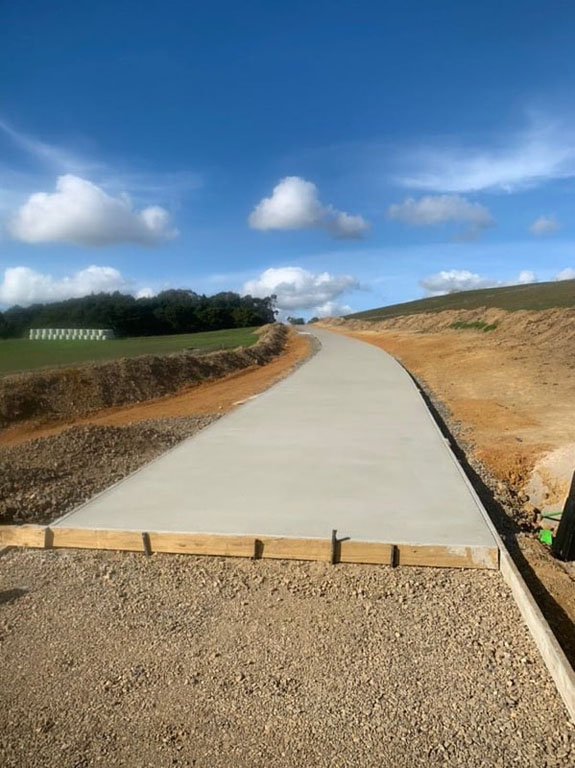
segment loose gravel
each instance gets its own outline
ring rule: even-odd
[[[0,560],[0,611],[1,663],[0,763],[7,768],[110,766],[194,766],[198,768],[278,766],[348,768],[436,766],[549,768],[575,765],[575,731],[498,572],[337,565],[113,553],[9,550]]]
[[[215,417],[206,416],[197,418],[168,418],[143,421],[127,426],[91,426],[73,427],[55,436],[35,439],[19,445],[0,448],[0,523],[48,523],[82,503],[212,422]]]

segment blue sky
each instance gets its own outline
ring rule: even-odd
[[[264,295],[275,290],[283,311],[305,315],[361,309],[448,290],[575,275],[575,131],[572,95],[575,84],[575,8],[571,2],[462,2],[458,0],[377,2],[208,3],[63,0],[56,8],[43,0],[20,0],[0,10],[0,218],[0,305],[55,299],[101,289],[150,293],[165,287],[185,287],[207,292],[230,289]]]

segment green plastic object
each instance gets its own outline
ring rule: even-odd
[[[545,529],[540,531],[539,539],[544,545],[551,546],[553,542],[553,539],[551,531]]]

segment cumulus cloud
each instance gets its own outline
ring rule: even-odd
[[[536,118],[527,129],[517,134],[506,137],[488,147],[455,147],[430,146],[409,149],[402,161],[403,165],[413,168],[396,179],[402,185],[410,188],[433,191],[462,193],[482,190],[493,191],[511,191],[539,186],[554,179],[571,178],[575,176],[575,135],[572,130]]]
[[[351,306],[337,302],[329,301],[315,308],[314,315],[321,318],[330,317],[335,317],[350,314],[352,310]]]
[[[498,281],[482,277],[478,274],[465,270],[443,270],[439,272],[421,279],[418,283],[431,295],[443,295],[443,294],[475,289],[492,287],[497,285]]]
[[[330,205],[323,205],[319,198],[316,184],[296,176],[283,178],[274,188],[271,196],[260,201],[250,215],[248,221],[251,228],[262,230],[289,230],[309,228],[324,228],[336,237],[354,239],[361,238],[369,228],[368,222],[361,216],[339,211]]]
[[[536,275],[533,271],[529,270],[522,270],[519,274],[516,283],[519,284],[530,284],[534,283],[538,281],[538,279]]]
[[[124,193],[117,197],[110,196],[102,188],[83,178],[70,174],[58,177],[55,193],[35,193],[24,203],[8,223],[8,231],[14,239],[29,243],[57,242],[88,246],[102,246],[125,242],[149,245],[161,242],[173,237],[178,233],[170,225],[170,216],[166,210],[158,206],[151,206],[138,211],[134,209],[128,196]]]
[[[341,305],[335,301],[346,292],[359,288],[358,280],[350,275],[333,275],[327,272],[313,273],[298,267],[268,268],[257,279],[244,283],[243,294],[261,298],[276,294],[276,304],[281,313],[291,313],[295,311],[308,311],[312,314],[320,316],[339,314],[349,310],[347,306]]]
[[[410,226],[425,227],[432,227],[451,222],[462,223],[467,225],[460,235],[468,239],[476,239],[485,230],[493,226],[495,222],[487,208],[478,203],[470,201],[459,195],[438,195],[434,196],[425,196],[417,200],[410,197],[400,204],[393,204],[388,209],[387,215],[391,219],[400,221]]]
[[[424,278],[419,281],[420,286],[424,288],[429,295],[435,296],[464,291],[508,285],[533,283],[538,281],[534,272],[527,270],[522,270],[514,281],[507,282],[485,277],[467,270],[444,270]]]
[[[531,233],[537,236],[541,236],[554,234],[559,229],[559,224],[555,217],[551,216],[540,216],[530,225],[529,230]]]
[[[117,269],[111,267],[94,265],[62,278],[55,278],[48,274],[41,273],[30,268],[22,266],[6,269],[0,284],[0,303],[7,305],[19,304],[26,305],[36,302],[48,302],[81,297],[95,293],[129,289],[129,284]]]
[[[565,268],[556,275],[554,279],[557,281],[568,280],[575,279],[575,268]]]

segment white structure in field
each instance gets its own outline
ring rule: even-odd
[[[112,330],[108,329],[55,329],[42,328],[38,329],[29,329],[29,340],[88,340],[99,341],[108,340],[114,338],[114,334]]]

